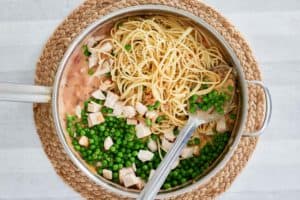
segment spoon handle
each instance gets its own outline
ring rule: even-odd
[[[9,83],[1,83],[0,81],[0,101],[24,102],[49,103],[51,99],[52,88],[51,87],[32,85],[28,85]]]
[[[187,123],[180,132],[175,142],[158,167],[155,172],[153,176],[148,182],[143,190],[137,199],[140,200],[151,200],[155,199],[156,196],[168,175],[172,169],[172,167],[173,163],[177,160],[181,152],[186,145],[189,140],[189,139],[195,130],[200,124],[199,120],[195,119],[194,117],[190,117]]]

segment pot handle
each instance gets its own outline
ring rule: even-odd
[[[52,89],[53,88],[45,86],[27,85],[22,84],[6,83],[0,83],[0,101],[22,102],[41,103],[49,103],[51,99]]]
[[[247,83],[250,84],[255,84],[260,86],[264,91],[264,93],[266,101],[266,105],[265,114],[264,118],[263,123],[260,129],[254,132],[247,132],[243,134],[243,136],[252,137],[260,136],[268,126],[269,125],[272,113],[272,102],[271,95],[269,90],[262,81],[252,80],[247,80]]]

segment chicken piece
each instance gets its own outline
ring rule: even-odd
[[[126,174],[124,177],[124,186],[128,188],[129,187],[136,185],[139,183],[139,179],[136,177],[134,173],[128,173],[130,174]]]
[[[200,155],[200,146],[196,145],[198,146],[194,146],[193,148],[194,150],[193,149],[193,154],[196,156]]]
[[[158,150],[157,143],[155,141],[150,138],[147,145],[149,149],[153,152],[156,152]]]
[[[118,100],[119,98],[119,96],[112,92],[108,91],[107,94],[107,96],[105,100],[104,106],[108,107],[113,109],[115,104]]]
[[[89,68],[91,68],[97,65],[98,63],[98,59],[97,52],[92,50],[93,49],[90,50],[91,54],[88,59],[88,64]]]
[[[163,138],[162,137],[162,141],[161,148],[166,152],[168,152],[171,147],[172,147],[173,143],[169,142],[167,139]]]
[[[105,75],[105,74],[110,72],[111,70],[112,63],[111,65],[110,63],[112,62],[108,60],[106,60],[102,62],[101,61],[100,66],[93,75],[96,76],[100,76]]]
[[[181,158],[186,159],[192,157],[193,157],[194,148],[192,147],[186,147],[182,150],[181,154]]]
[[[139,102],[137,102],[135,106],[135,107],[137,111],[140,115],[144,115],[148,110],[148,108],[146,106]]]
[[[123,184],[124,180],[125,175],[132,173],[134,174],[134,170],[130,167],[128,168],[123,168],[119,170],[119,180],[121,184],[122,182]]]
[[[92,113],[88,114],[88,126],[91,127],[92,127],[101,123],[105,121],[105,120],[101,112],[95,112],[97,113]]]
[[[88,147],[89,145],[89,140],[87,136],[81,136],[78,142],[81,146]]]
[[[153,121],[155,121],[158,116],[157,112],[155,111],[147,111],[146,113],[146,117],[152,120]]]
[[[105,38],[105,36],[103,35],[100,36],[90,37],[87,42],[87,46],[89,49],[94,47],[98,42]]]
[[[227,127],[225,118],[223,115],[217,122],[216,128],[217,132],[222,133],[228,131],[228,127]]]
[[[137,182],[136,187],[140,190],[145,186],[145,182],[139,177],[135,178],[137,179]]]
[[[133,169],[135,173],[137,169],[135,163],[132,164],[132,169]]]
[[[127,124],[132,125],[137,125],[138,123],[139,122],[135,119],[127,119]]]
[[[101,100],[105,100],[106,97],[105,96],[101,90],[100,89],[95,91],[90,95],[96,99]]]
[[[102,106],[98,104],[97,103],[92,101],[93,102],[88,103],[87,111],[92,113],[99,112]]]
[[[124,106],[123,109],[123,113],[126,118],[132,118],[136,115],[136,111],[134,107],[132,106]]]
[[[118,101],[117,101],[114,106],[113,109],[113,115],[117,116],[121,116],[123,112],[123,106],[124,108],[123,103],[124,102]]]
[[[111,42],[106,42],[104,43],[103,43],[99,49],[100,51],[105,52],[110,52],[113,48],[113,46]]]
[[[75,114],[80,120],[81,118],[81,112],[82,110],[80,105],[77,105],[75,109]]]
[[[135,130],[136,128],[136,134],[137,138],[143,138],[148,136],[151,135],[151,131],[150,128],[143,123],[138,123],[140,124],[136,125]]]
[[[139,160],[141,160],[143,162],[149,161],[153,159],[154,155],[151,151],[145,150],[140,150],[137,156]]]
[[[112,81],[110,80],[105,80],[104,82],[100,84],[99,88],[101,89],[99,90],[106,91],[107,91],[110,86],[112,85]]]
[[[107,169],[103,169],[103,177],[110,180],[112,179],[112,171]]]
[[[109,136],[105,138],[104,143],[104,148],[105,150],[109,150],[113,145],[114,144],[112,138]]]
[[[96,164],[96,167],[101,167],[102,165],[102,164],[99,160]]]
[[[164,137],[168,140],[172,142],[176,139],[176,137],[173,132],[173,129],[169,129],[165,131],[167,132],[164,133]]]

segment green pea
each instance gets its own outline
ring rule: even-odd
[[[107,113],[111,114],[112,112],[113,114],[113,109],[112,108],[108,108],[107,111]]]
[[[215,90],[214,89],[211,93],[213,97],[217,96],[218,94],[219,93]]]
[[[174,187],[178,185],[178,182],[175,180],[172,181],[172,186]]]
[[[199,145],[200,143],[200,138],[194,138],[194,143],[195,145]]]
[[[102,163],[102,167],[104,167],[104,168],[108,166],[108,161],[107,160],[103,160]]]
[[[104,131],[105,130],[105,126],[104,125],[100,125],[99,128],[100,131]]]
[[[122,169],[123,168],[123,164],[121,163],[118,164],[118,169]]]
[[[154,106],[152,105],[148,105],[147,107],[149,111],[153,111],[154,110]]]
[[[75,150],[79,151],[80,150],[80,146],[78,145],[76,145],[74,146]]]
[[[206,96],[203,97],[203,102],[207,103],[209,100],[210,99]]]
[[[95,72],[93,68],[89,68],[91,69],[88,69],[88,75],[90,75],[90,76],[94,74]]]
[[[106,107],[102,107],[101,110],[102,113],[105,114],[108,112]]]
[[[122,152],[118,152],[117,155],[119,157],[123,157],[123,153]],[[124,150],[125,152],[125,149],[121,149]]]
[[[158,101],[156,101],[154,105],[154,109],[158,109],[158,107],[162,104]]]
[[[127,132],[125,136],[125,139],[129,141],[133,141],[135,136],[135,133]]]
[[[121,138],[120,140],[119,137],[116,141],[116,144],[120,145],[121,144],[122,144]]]
[[[178,171],[176,170],[172,172],[173,177],[177,177],[178,175]]]
[[[230,85],[226,88],[231,92],[232,92],[234,88],[232,85]]]
[[[98,174],[101,175],[102,175],[103,171],[104,170],[100,168],[98,169],[97,170]]]
[[[145,180],[146,178],[146,176],[143,172],[140,176],[141,178]]]
[[[161,115],[156,118],[156,123],[160,123],[164,120],[166,119],[166,115]]]
[[[203,111],[208,111],[208,108],[205,104],[202,108]]]
[[[88,57],[92,54],[91,53],[88,49],[88,46],[87,45],[83,45],[82,47],[83,51],[83,54]]]
[[[217,111],[218,113],[222,115],[223,113],[224,115],[224,109],[223,108],[219,108]]]
[[[134,149],[138,150],[140,148],[139,144],[135,144],[134,147]]]
[[[190,104],[189,112],[191,113],[195,113],[197,109],[197,105],[195,104]]]
[[[146,171],[147,169],[148,171],[148,166],[147,165],[143,165],[142,169]]]
[[[180,131],[178,127],[176,127],[173,129],[173,133],[176,137],[180,132]]]
[[[189,102],[192,103],[196,103],[197,100],[199,96],[195,94],[193,95],[189,98]]]
[[[104,136],[107,137],[111,134],[106,130],[104,133]]]
[[[118,179],[119,175],[118,172],[113,172],[113,177],[114,179]]]
[[[132,141],[128,142],[128,146],[127,144],[128,148],[132,148],[134,145],[135,144],[134,143]]]
[[[235,120],[236,119],[236,115],[235,114],[231,114],[229,115],[230,119]]]
[[[127,44],[124,46],[125,50],[129,52],[132,48],[130,44]]]
[[[117,164],[113,165],[113,170],[116,171],[119,169]]]
[[[133,151],[132,155],[133,153],[133,156],[137,156],[138,155],[138,151]]]
[[[85,136],[86,134],[86,132],[82,129],[80,132],[80,134],[81,136]]]
[[[117,137],[121,136],[121,132],[118,130],[116,131],[115,132],[115,136]]]
[[[224,100],[227,101],[230,99],[230,96],[226,94],[224,94]]]
[[[116,161],[117,163],[121,163],[122,162],[122,158],[118,157],[117,156]]]
[[[132,165],[133,164],[129,161],[126,161],[125,166],[127,167],[131,167]]]
[[[159,139],[157,135],[156,134],[152,134],[151,136],[151,140],[152,139],[156,141],[158,139]]]
[[[152,123],[151,119],[147,118],[145,120],[146,125],[150,127],[152,124]]]
[[[164,189],[168,189],[172,187],[171,186],[169,183],[165,183],[163,186]]]
[[[195,104],[197,105],[199,109],[203,109],[201,108],[205,105],[204,104],[200,102]]]

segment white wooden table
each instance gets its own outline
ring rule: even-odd
[[[274,109],[272,121],[269,128],[262,137],[254,154],[248,165],[227,193],[219,199],[241,200],[246,199],[260,199],[265,200],[272,199],[300,199],[300,127],[300,86],[300,0],[294,0],[228,0],[224,1],[218,0],[207,0],[207,2],[217,8],[235,24],[248,40],[261,66],[265,81],[270,88],[273,96]],[[80,199],[82,198],[61,180],[54,171],[42,148],[34,126],[32,108],[31,104],[0,102],[0,199]],[[70,11],[80,4],[82,0],[0,0],[0,82],[7,82],[33,83],[35,64],[45,42],[55,28]]]

